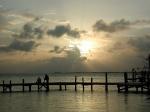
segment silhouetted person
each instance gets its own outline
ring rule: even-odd
[[[44,82],[46,82],[46,90],[48,93],[49,89],[49,84],[48,86],[49,80],[49,76],[46,74],[45,73]]]
[[[39,76],[37,79],[37,83],[40,84],[41,82],[41,78]]]
[[[132,72],[132,81],[134,82],[136,79],[136,71],[133,67]]]
[[[44,78],[44,82],[48,83],[49,81],[49,76],[46,74]]]

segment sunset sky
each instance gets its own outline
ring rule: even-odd
[[[82,71],[87,72],[114,71],[130,71],[134,67],[143,67],[146,63],[145,59],[150,52],[150,0],[0,0],[0,73],[17,73],[22,72],[26,73],[51,72],[78,72]]]

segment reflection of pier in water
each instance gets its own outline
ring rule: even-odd
[[[102,72],[105,74],[105,81],[103,82],[95,82],[93,78],[91,76],[91,80],[87,82],[83,79],[85,78],[83,76],[81,81],[78,81],[76,75],[73,82],[40,82],[30,83],[26,83],[24,79],[23,78],[21,83],[12,83],[11,79],[10,82],[6,84],[4,80],[2,84],[0,84],[0,87],[2,87],[2,91],[3,93],[10,92],[10,93],[13,92],[13,88],[16,87],[21,87],[20,90],[20,91],[24,92],[27,91],[31,92],[33,86],[37,86],[37,92],[42,91],[42,88],[44,88],[46,92],[50,91],[49,87],[52,86],[59,86],[59,88],[60,92],[63,88],[64,86],[64,90],[67,90],[67,86],[71,85],[74,86],[74,90],[77,91],[77,89],[78,85],[82,86],[82,90],[85,91],[85,86],[89,86],[91,87],[91,91],[93,91],[93,88],[95,85],[104,86],[106,92],[108,92],[108,89],[110,85],[114,85],[118,91],[119,92],[124,92],[128,93],[130,90],[131,87],[132,89],[132,91],[143,93],[150,93],[150,76],[149,78],[150,73],[149,72],[145,72],[141,71],[143,72],[135,72],[137,73],[131,72],[118,72],[119,74],[121,73],[123,78],[124,78],[124,81],[120,82],[109,82],[108,80],[108,76],[111,75],[112,72],[105,72],[107,73]],[[25,89],[28,88],[28,90]],[[109,80],[111,80],[110,78]]]

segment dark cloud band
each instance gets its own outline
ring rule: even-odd
[[[40,44],[38,44],[33,41],[26,41],[26,42],[18,40],[15,39],[14,41],[7,46],[3,47],[0,47],[0,52],[8,52],[19,51],[30,52],[31,51],[39,45]]]
[[[102,32],[107,32],[111,33],[124,30],[129,28],[131,24],[130,22],[124,19],[114,21],[109,24],[105,22],[105,21],[101,19],[101,20],[96,21],[96,22],[93,26],[93,30],[97,32],[104,31]]]
[[[66,25],[58,25],[53,29],[48,30],[47,33],[47,34],[58,38],[64,35],[64,34],[68,34],[67,35],[72,37],[79,38],[80,36],[80,32],[76,29],[72,29],[70,25],[68,24]]]

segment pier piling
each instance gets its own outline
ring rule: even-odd
[[[60,81],[59,86],[59,91],[62,91],[62,86]]]
[[[128,92],[128,75],[126,71],[124,74],[124,78],[125,88],[125,92]]]
[[[31,85],[29,83],[29,92],[31,92]]]
[[[75,91],[77,91],[77,76],[75,76]]]
[[[38,88],[38,93],[40,90],[40,84],[39,83],[37,84]]]
[[[9,90],[10,94],[12,91],[12,86],[11,81],[10,79]]]
[[[143,71],[141,73],[141,91],[143,94],[143,88],[144,90],[143,86],[144,82],[145,78],[144,80],[144,75],[145,75]]]
[[[46,83],[46,92],[50,91],[49,90],[49,85],[50,84]]]
[[[138,93],[138,86],[136,86],[136,93]]]
[[[3,79],[3,94],[5,91],[5,83]]]
[[[82,81],[83,91],[84,93],[84,78],[82,76]]]
[[[25,88],[24,90],[24,84],[25,82],[23,78],[22,80],[22,90],[24,93]]]
[[[65,92],[67,90],[67,86],[65,84]]]
[[[93,93],[93,78],[91,76],[91,90]]]
[[[105,76],[105,91],[108,92],[108,76],[106,71]]]
[[[120,88],[119,84],[117,84],[118,92],[119,93],[120,92]]]
[[[148,90],[147,90],[150,95],[150,78],[149,74],[150,76],[150,72],[148,72],[147,77],[147,84]]]

